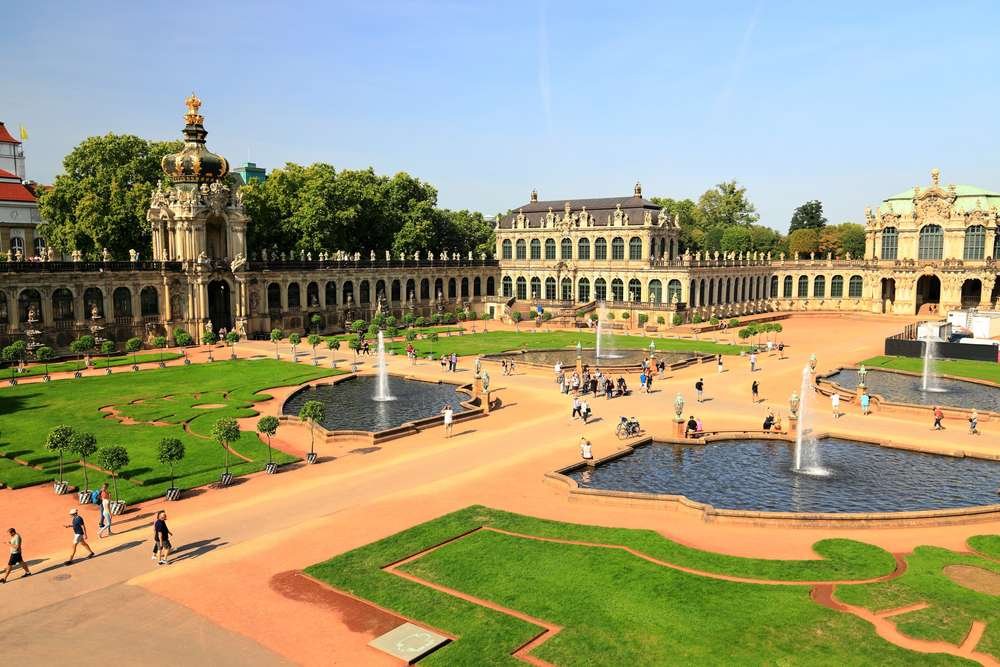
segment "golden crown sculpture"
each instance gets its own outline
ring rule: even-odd
[[[201,124],[203,123],[203,117],[198,112],[202,103],[200,99],[193,92],[185,101],[187,112],[185,115],[185,122],[190,125]]]

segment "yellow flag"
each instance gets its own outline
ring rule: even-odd
[[[28,133],[26,129],[22,124],[20,127],[19,125],[20,138],[22,141],[28,139]]]

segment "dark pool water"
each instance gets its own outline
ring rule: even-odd
[[[881,395],[889,401],[931,406],[936,405],[1000,412],[1000,389],[975,383],[943,378],[935,378],[934,385],[943,391],[926,392],[922,391],[922,377],[878,370],[869,370],[865,381],[870,394]],[[848,389],[854,389],[858,383],[857,371],[852,369],[843,369],[832,375],[828,379]]]
[[[382,402],[372,400],[376,386],[376,378],[372,376],[361,376],[330,385],[322,385],[318,388],[301,391],[287,399],[283,407],[283,413],[295,416],[307,400],[317,400],[326,404],[326,419],[322,425],[329,430],[337,429],[370,431],[375,432],[395,427],[413,420],[437,415],[445,403],[451,404],[457,414],[462,410],[460,403],[468,395],[458,393],[454,385],[423,382],[389,376],[389,389],[395,400]]]
[[[622,350],[616,350],[610,353],[615,356],[596,358],[595,350],[583,349],[581,353],[582,364],[592,367],[608,366],[612,367],[625,366],[639,366],[648,355],[648,350],[644,349]],[[575,367],[576,361],[576,349],[541,350],[527,351],[523,353],[515,352],[495,356],[512,358],[519,362],[532,363],[553,366],[559,360],[564,367]],[[665,361],[667,365],[693,357],[694,353],[684,352],[663,352],[658,351],[655,359]]]
[[[1000,462],[923,454],[827,437],[817,442],[823,466],[830,474],[822,477],[792,473],[794,444],[781,441],[754,440],[719,442],[703,446],[658,444],[638,447],[633,453],[589,470],[579,471],[569,475],[585,488],[680,495],[721,508],[764,511],[852,513],[908,511],[965,507],[1000,503],[997,491],[1000,480]]]

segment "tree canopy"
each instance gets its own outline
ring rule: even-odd
[[[670,215],[679,217],[681,232],[680,236],[682,250],[697,251],[749,252],[753,251],[776,252],[783,249],[784,238],[772,229],[757,224],[759,217],[753,204],[748,198],[746,190],[734,180],[721,183],[703,193],[696,204],[690,199],[652,198],[652,202],[663,207]]]
[[[149,141],[133,135],[107,135],[86,138],[65,157],[63,163],[64,173],[57,176],[51,189],[43,190],[39,199],[42,222],[40,230],[50,246],[62,251],[80,250],[86,258],[97,258],[103,248],[108,248],[114,257],[123,258],[134,248],[147,255],[151,242],[151,233],[146,217],[151,195],[158,181],[166,179],[159,165],[163,156],[181,150],[181,141]]]
[[[823,214],[823,207],[821,202],[817,200],[811,200],[796,208],[792,215],[789,227],[789,234],[801,229],[817,229],[822,228],[826,225],[827,221]]]

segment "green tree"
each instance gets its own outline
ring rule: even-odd
[[[158,459],[160,463],[169,466],[170,473],[170,489],[175,489],[175,483],[174,466],[185,457],[186,452],[184,443],[179,438],[164,438],[159,442],[158,449]]]
[[[45,376],[48,376],[48,362],[53,358],[53,348],[46,346],[40,346],[35,352],[35,358],[44,363],[44,368]]]
[[[231,348],[239,341],[240,337],[239,333],[235,331],[230,331],[226,333],[225,340],[226,344]]]
[[[292,359],[296,361],[296,349],[301,341],[301,336],[297,333],[291,333],[288,338],[291,346]]]
[[[58,481],[63,482],[63,460],[65,451],[72,451],[73,441],[76,433],[74,429],[67,425],[60,425],[53,428],[49,433],[46,440],[46,449],[51,452],[58,454],[59,463],[58,468]]]
[[[136,363],[136,354],[142,347],[142,340],[138,337],[134,337],[127,340],[125,347],[126,351],[132,354],[133,360],[133,365],[137,364]]]
[[[115,445],[102,448],[97,455],[97,459],[98,465],[111,473],[113,482],[114,500],[117,502],[119,498],[119,494],[117,486],[117,481],[119,473],[130,464],[130,457],[128,451],[124,446]]]
[[[205,331],[203,332],[201,340],[202,344],[208,346],[212,346],[218,342],[218,335],[211,331]]]
[[[313,333],[315,334],[311,334],[307,337],[307,341],[310,346],[312,350],[312,356],[314,363],[316,360],[316,347],[322,342],[322,338],[317,334]]]
[[[318,314],[313,314],[310,319],[310,321],[313,326],[313,332],[318,333],[320,326],[322,322],[322,317]]]
[[[823,214],[823,207],[821,202],[817,200],[812,200],[803,204],[795,209],[791,217],[789,228],[789,234],[801,229],[819,229],[825,226],[827,221]]]
[[[152,193],[158,181],[166,179],[159,165],[163,156],[181,150],[181,141],[153,142],[131,135],[107,135],[86,138],[63,159],[63,173],[57,176],[51,189],[42,190],[39,201],[41,219],[40,232],[49,245],[62,251],[80,250],[87,258],[97,259],[105,247],[116,257],[124,258],[129,249],[137,249],[148,254],[151,238],[150,228],[146,215]]]
[[[701,223],[706,228],[718,227],[727,228],[733,226],[743,226],[748,227],[758,221],[759,217],[754,206],[746,196],[746,189],[741,186],[734,180],[721,183],[704,193],[699,199],[697,206]]]
[[[280,358],[279,357],[278,345],[284,336],[283,331],[279,328],[273,328],[270,333],[270,340],[274,343],[275,347],[276,359]]]
[[[328,349],[332,351],[339,350],[341,343],[339,339],[333,336],[326,338],[326,344]]]
[[[106,356],[106,368],[110,368],[111,355],[115,352],[115,345],[114,341],[110,340],[106,340],[101,343],[100,350],[102,354]]]
[[[704,231],[701,226],[700,212],[696,203],[690,199],[678,199],[653,197],[651,201],[665,209],[672,219],[677,216],[681,228],[680,238],[681,251],[687,250],[692,251],[703,249]]]
[[[82,432],[74,432],[71,438],[69,449],[78,456],[80,457],[82,470],[84,479],[83,491],[89,491],[89,484],[87,458],[93,455],[97,450],[97,439],[93,434]]]
[[[272,453],[271,438],[275,435],[279,427],[280,423],[277,417],[268,415],[262,417],[258,420],[256,428],[258,432],[266,437],[268,452],[268,465],[273,464]]]
[[[751,248],[751,232],[749,228],[743,227],[728,227],[723,233],[721,240],[721,250],[726,253],[731,252],[749,252]]]
[[[367,323],[361,319],[352,321],[350,328],[351,332],[358,334],[364,331],[367,327]]]
[[[226,417],[217,420],[213,426],[211,432],[212,436],[223,449],[225,454],[225,464],[224,471],[228,475],[230,471],[230,445],[240,439],[241,433],[235,419]]]
[[[159,335],[153,338],[152,344],[160,350],[159,357],[159,362],[162,363],[163,361],[163,350],[167,345],[167,340],[166,336]]]
[[[865,231],[863,226],[855,223],[846,222],[839,225],[825,227],[819,232],[818,250],[823,253],[830,252],[839,257],[844,257],[847,253],[856,258],[863,258],[865,250]]]
[[[305,402],[300,410],[298,417],[309,425],[310,433],[310,454],[314,454],[314,432],[316,424],[325,420],[325,407],[323,403],[319,401],[311,400]]]
[[[187,332],[178,328],[174,333],[174,338],[176,346],[184,347],[189,346],[193,343],[193,339],[191,335]]]
[[[812,252],[817,252],[819,248],[819,229],[815,228],[799,229],[789,234],[788,241],[789,252],[793,258],[800,254],[807,255]]]

